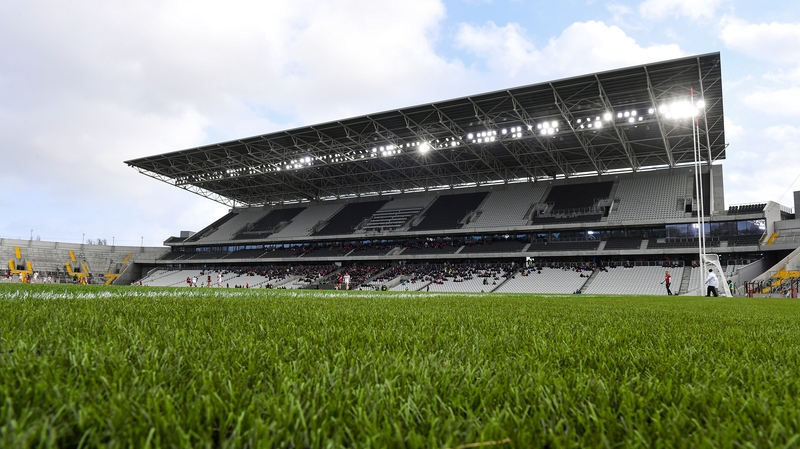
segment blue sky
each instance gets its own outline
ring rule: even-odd
[[[84,238],[103,238],[124,245],[156,245],[182,230],[198,230],[227,212],[223,206],[146,177],[123,164],[124,160],[341,118],[510,87],[695,54],[721,51],[728,146],[724,177],[727,205],[772,200],[793,207],[791,192],[800,188],[800,91],[800,2],[756,2],[741,0],[538,1],[420,0],[389,1],[361,0],[335,1],[293,0],[205,2],[196,0],[117,2],[39,0],[35,2],[0,1],[0,175],[5,191],[0,197],[0,238],[28,238],[32,232],[43,240],[77,242]]]

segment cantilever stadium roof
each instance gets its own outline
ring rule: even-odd
[[[704,161],[725,159],[725,145],[720,54],[713,53],[519,87],[351,118],[126,161],[128,165],[149,176],[228,205],[254,205],[344,197],[510,181],[546,179],[694,163],[695,146]],[[700,112],[692,119],[691,95]],[[693,120],[697,125],[693,139]]]

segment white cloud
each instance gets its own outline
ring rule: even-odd
[[[791,87],[787,88],[777,88],[773,89],[763,88],[759,88],[743,97],[744,104],[759,111],[774,115],[789,114],[800,114],[800,87]]]
[[[782,124],[768,127],[765,129],[764,136],[780,144],[782,149],[791,151],[792,154],[796,154],[800,149],[800,127]]]
[[[722,4],[724,0],[647,0],[640,4],[639,9],[640,14],[645,18],[659,20],[669,17],[687,17],[694,20],[713,17],[718,7]]]
[[[727,142],[737,141],[744,133],[744,128],[741,126],[735,125],[732,120],[729,116],[724,116],[724,126],[726,138]]]
[[[491,22],[483,26],[461,25],[455,40],[459,46],[483,59],[491,70],[510,78],[530,81],[532,77],[542,79],[574,75],[680,57],[682,53],[677,45],[655,45],[643,47],[619,28],[594,21],[573,23],[563,31],[560,36],[550,39],[544,47],[538,48],[520,25],[513,23],[500,27]]]
[[[719,37],[727,47],[753,58],[780,65],[787,65],[796,66],[800,65],[800,23],[763,23],[755,24],[734,18],[725,18],[722,22],[722,26]]]
[[[11,185],[26,185],[26,196],[15,195],[2,205],[1,216],[15,218],[1,224],[0,237],[33,227],[45,238],[87,235],[106,238],[136,235],[146,228],[145,242],[157,243],[181,229],[198,229],[224,214],[224,207],[143,176],[123,164],[124,160],[305,124],[426,101],[466,85],[467,71],[457,62],[446,61],[434,52],[438,27],[446,12],[437,1],[417,0],[386,4],[363,0],[320,3],[308,0],[262,2],[239,0],[224,2],[181,0],[167,3],[150,0],[121,5],[86,0],[67,3],[47,0],[33,3],[0,2],[0,17],[7,18],[0,29],[0,140],[4,145],[0,177]]]
[[[778,200],[787,190],[800,171],[800,159],[794,156],[800,152],[800,127],[782,124],[765,127],[751,134],[743,134],[737,139],[731,138],[732,145],[728,150],[725,165],[725,192],[728,205]],[[791,199],[785,196],[780,200],[782,204],[791,206]],[[729,132],[726,122],[726,134]]]

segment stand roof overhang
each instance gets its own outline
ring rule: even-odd
[[[694,164],[696,151],[705,163],[725,158],[725,141],[720,53],[711,53],[520,87],[361,116],[126,161],[141,173],[227,205],[262,205],[487,184],[591,175]],[[674,105],[687,104],[692,98],[705,104],[698,116],[678,118]]]

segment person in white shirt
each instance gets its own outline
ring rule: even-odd
[[[706,280],[707,288],[707,292],[706,296],[709,297],[713,294],[714,298],[718,296],[717,290],[718,284],[718,279],[716,275],[713,271],[713,269],[709,269],[709,273]]]

